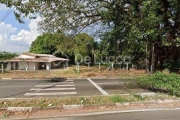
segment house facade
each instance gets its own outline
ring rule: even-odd
[[[56,57],[52,55],[46,54],[41,54],[27,53],[23,53],[21,54],[17,57],[7,60],[6,59],[7,65],[6,71],[7,70],[48,70],[62,68],[63,66],[63,68],[68,66],[69,59],[62,58]]]

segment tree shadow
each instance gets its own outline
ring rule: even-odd
[[[52,82],[50,83],[55,82],[64,82],[68,79],[67,78],[59,77],[54,77],[56,78],[52,78],[48,80],[46,81],[48,82]]]

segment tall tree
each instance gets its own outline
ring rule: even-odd
[[[134,51],[131,46],[138,44],[142,44],[141,48],[145,50],[150,68],[157,68],[162,67],[166,59],[170,59],[174,61],[178,60],[180,57],[180,20],[180,0],[86,0],[88,1],[80,0],[55,0],[47,2],[45,1],[40,2],[41,6],[40,4],[34,0],[30,0],[30,1],[22,4],[22,3],[18,1],[8,0],[10,1],[8,5],[9,6],[15,5],[17,9],[15,13],[16,17],[21,23],[22,19],[20,17],[38,13],[42,17],[42,21],[39,24],[40,29],[44,31],[53,32],[59,30],[64,31],[71,30],[75,31],[80,31],[84,28],[95,23],[99,22],[109,27],[109,32],[105,32],[103,41],[105,46],[109,47],[108,54],[117,54],[115,47],[119,46],[119,52],[125,51],[132,50],[132,55]],[[1,0],[1,3],[7,4],[5,0]]]
[[[34,53],[45,54],[54,54],[58,49],[59,44],[62,42],[65,37],[65,36],[59,33],[52,34],[48,33],[47,33],[45,34],[44,34],[40,36],[37,37],[35,41],[33,41],[30,48],[30,52]]]
[[[94,38],[85,33],[82,33],[78,34],[78,35],[74,37],[70,37],[70,36],[66,39],[63,41],[62,42],[59,46],[60,47],[58,47],[60,51],[66,54],[72,58],[75,58],[77,54],[81,55],[82,57],[89,56],[91,57],[92,56],[92,52],[95,48],[95,45]],[[73,60],[74,62],[74,59]]]

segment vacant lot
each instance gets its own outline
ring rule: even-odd
[[[6,78],[19,79],[17,78],[26,79],[39,79],[60,77],[69,78],[73,78],[82,77],[80,78],[89,77],[105,77],[109,78],[114,77],[112,78],[127,77],[133,77],[142,76],[146,75],[144,71],[145,70],[130,70],[128,71],[120,69],[112,70],[110,71],[105,68],[101,68],[101,70],[98,69],[98,67],[91,67],[89,68],[85,66],[80,66],[80,72],[78,73],[75,66],[72,66],[68,68],[64,70],[64,69],[53,70],[47,71],[7,71],[6,73],[2,74],[0,74],[0,78]]]

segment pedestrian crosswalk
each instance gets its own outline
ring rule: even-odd
[[[43,83],[35,85],[33,89],[32,87],[27,94],[26,92],[24,96],[31,97],[46,96],[62,96],[75,95],[77,94],[75,85],[73,80],[64,80],[66,81],[58,82]]]

